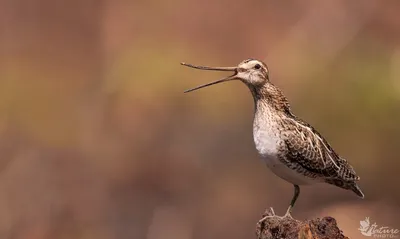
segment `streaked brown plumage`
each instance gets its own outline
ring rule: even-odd
[[[281,90],[270,82],[268,69],[265,63],[253,59],[249,59],[242,62],[236,67],[211,67],[195,66],[183,63],[182,64],[190,67],[207,70],[233,71],[234,74],[221,80],[200,86],[186,91],[188,92],[202,88],[211,85],[232,80],[239,80],[246,84],[250,90],[254,99],[255,105],[255,113],[253,127],[254,142],[259,153],[265,161],[268,167],[278,176],[293,184],[295,191],[294,196],[285,216],[289,216],[300,191],[299,185],[312,184],[312,183],[325,182],[354,192],[363,199],[364,195],[356,183],[359,179],[351,165],[337,154],[329,144],[312,126],[295,116],[291,111],[289,103]]]

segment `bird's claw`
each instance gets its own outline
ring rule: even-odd
[[[289,206],[288,210],[287,208],[287,211],[283,217],[284,218],[289,217],[287,218],[293,219],[292,215],[291,217],[291,212],[292,206]]]
[[[272,207],[270,207],[270,209],[266,216],[264,216],[260,221],[259,219],[259,223],[261,223],[267,219],[268,218],[270,218],[277,217]]]
[[[288,218],[292,219],[294,218],[290,215],[292,214],[288,212],[281,218]]]
[[[288,209],[284,216],[277,216],[274,211],[272,207],[270,207],[270,209],[266,216],[264,216],[260,221],[259,219],[259,223],[261,223],[265,221],[266,219],[271,218],[275,218],[282,219],[287,218],[294,219],[291,214],[291,210],[290,210],[291,208]]]

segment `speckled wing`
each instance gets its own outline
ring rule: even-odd
[[[355,182],[359,179],[351,165],[344,159],[340,158],[324,138],[310,125],[300,120],[287,118],[283,123],[286,129],[283,133],[284,137],[284,142],[286,149],[286,155],[283,160],[293,169],[307,176],[347,189],[352,190],[357,193],[360,197],[364,197],[362,193]]]

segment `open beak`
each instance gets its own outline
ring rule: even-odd
[[[201,85],[191,89],[184,91],[184,93],[187,93],[193,91],[209,86],[220,83],[228,81],[237,79],[236,77],[237,71],[237,67],[215,67],[201,66],[197,66],[185,63],[182,62],[181,65],[197,69],[204,70],[224,71],[229,71],[234,72],[234,74],[225,78],[209,83]]]

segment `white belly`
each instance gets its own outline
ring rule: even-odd
[[[301,174],[296,171],[291,169],[281,162],[278,157],[279,151],[279,147],[281,143],[281,139],[278,135],[275,130],[256,130],[253,132],[255,145],[258,152],[263,159],[270,170],[279,177],[293,184],[300,185],[312,184],[318,182],[314,180]]]
[[[301,174],[296,171],[291,169],[284,164],[276,157],[270,157],[261,155],[267,166],[274,174],[283,179],[293,184],[300,185],[306,185],[310,184],[317,183],[317,181]]]

